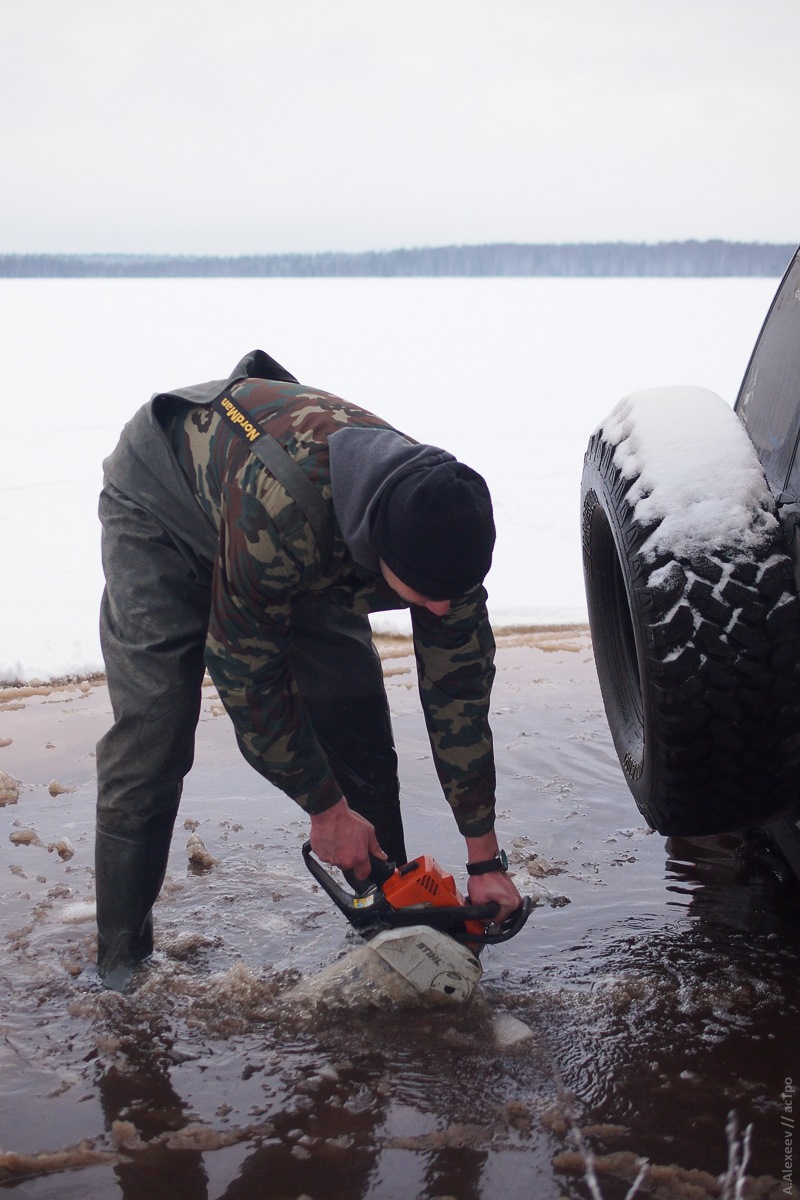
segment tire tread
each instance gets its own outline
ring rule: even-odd
[[[791,561],[784,550],[780,527],[751,550],[722,546],[688,558],[675,551],[649,557],[644,547],[655,527],[638,525],[626,497],[634,480],[622,477],[614,462],[614,448],[598,430],[588,445],[584,471],[584,496],[590,488],[625,550],[618,561],[626,582],[631,619],[637,627],[647,766],[637,775],[626,770],[626,778],[643,815],[660,833],[689,836],[750,828],[796,802],[800,749],[800,614]],[[633,734],[607,699],[613,688],[603,691],[619,757]],[[590,562],[586,574],[594,643],[605,636],[598,612],[593,615]],[[592,541],[584,516],[584,557],[592,558]]]

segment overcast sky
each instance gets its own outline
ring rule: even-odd
[[[0,252],[79,251],[218,253],[349,250],[460,243],[722,238],[796,243],[800,238],[800,87],[796,54],[800,40],[800,2],[794,0],[68,0],[1,0],[0,82],[3,174]]]

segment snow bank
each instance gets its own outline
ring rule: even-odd
[[[625,497],[634,508],[634,520],[643,525],[660,523],[643,548],[650,558],[668,549],[685,558],[708,547],[728,546],[745,550],[763,542],[778,526],[772,511],[774,503],[754,448],[738,418],[721,397],[704,388],[685,386],[645,390],[624,398],[600,426],[606,438],[616,449],[613,462],[624,478],[633,481]]]

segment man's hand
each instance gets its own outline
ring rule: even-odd
[[[523,900],[508,874],[497,871],[477,876],[469,876],[468,891],[471,904],[480,905],[495,901],[500,905],[500,910],[493,923],[501,924],[519,908]]]
[[[479,905],[495,901],[500,905],[500,910],[495,920],[495,924],[501,924],[521,906],[522,899],[516,887],[507,874],[501,871],[493,871],[485,874],[470,876],[468,884],[468,895],[471,903]],[[465,838],[469,862],[485,861],[494,857],[500,852],[495,834],[492,832],[482,836]]]
[[[344,797],[336,804],[323,812],[311,816],[310,842],[315,855],[322,861],[336,866],[343,870],[352,870],[359,880],[367,879],[371,873],[370,854],[384,860],[388,857],[378,844],[373,825],[351,809]]]

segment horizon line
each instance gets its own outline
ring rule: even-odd
[[[354,250],[331,249],[323,250],[258,250],[231,252],[182,251],[68,250],[0,250],[0,259],[15,258],[118,258],[135,259],[149,258],[234,259],[341,256],[358,257],[374,255],[421,253],[444,250],[515,249],[575,249],[608,247],[649,248],[721,246],[749,248],[775,248],[796,247],[799,241],[772,241],[731,239],[719,237],[705,238],[666,238],[659,241],[611,239],[583,241],[503,241],[459,242],[398,246],[380,249]]]

